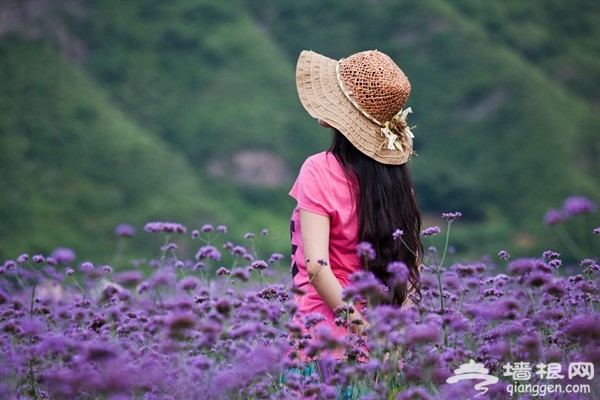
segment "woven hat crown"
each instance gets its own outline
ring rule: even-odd
[[[339,77],[348,95],[367,113],[381,123],[391,120],[405,104],[411,91],[411,85],[406,76],[390,57],[376,50],[357,53],[339,61]]]

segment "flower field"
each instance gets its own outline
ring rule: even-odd
[[[0,265],[0,398],[105,399],[463,399],[475,398],[492,399],[528,398],[587,399],[600,398],[600,378],[593,375],[600,363],[599,254],[589,254],[573,265],[563,265],[563,257],[552,249],[530,258],[512,258],[506,251],[474,261],[445,265],[451,227],[461,213],[447,213],[445,227],[429,227],[421,232],[427,250],[423,260],[422,297],[419,304],[400,309],[382,305],[370,307],[365,313],[370,325],[364,338],[352,335],[342,340],[318,326],[319,315],[296,316],[294,298],[303,292],[291,286],[286,256],[279,254],[260,255],[260,242],[270,235],[267,230],[232,241],[225,226],[206,225],[192,230],[176,222],[152,222],[145,225],[143,234],[160,238],[163,243],[156,258],[132,261],[128,268],[79,262],[71,249],[61,248],[48,255],[21,255]],[[384,289],[365,271],[355,277],[356,284],[344,292],[348,301],[377,298]],[[549,225],[559,224],[570,218],[585,218],[595,212],[595,205],[578,200],[577,206],[565,204],[565,210],[551,210],[544,221]],[[180,259],[177,242],[187,234],[197,245],[194,257]],[[114,232],[123,242],[136,233],[133,227],[121,224]],[[328,352],[335,348],[345,349],[346,360],[338,362]],[[400,262],[389,267],[401,281],[407,276]],[[313,361],[301,362],[296,355],[301,350]],[[588,233],[600,242],[600,227]],[[342,325],[350,307],[339,312]],[[400,230],[393,237],[402,241]],[[310,337],[302,333],[307,327]]]

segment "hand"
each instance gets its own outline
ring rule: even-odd
[[[354,333],[360,336],[364,335],[367,330],[369,329],[370,325],[369,323],[362,315],[358,310],[354,310],[354,312],[350,313],[348,318],[349,330],[352,333]]]

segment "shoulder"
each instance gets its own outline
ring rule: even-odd
[[[338,167],[339,163],[336,157],[331,153],[327,151],[321,152],[308,157],[304,162],[302,168],[323,168],[328,169]]]

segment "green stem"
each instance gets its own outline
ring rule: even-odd
[[[581,248],[573,239],[562,225],[557,227],[557,232],[560,239],[564,244],[567,248],[571,255],[581,260],[585,258],[585,253]]]
[[[31,292],[30,305],[30,310],[29,314],[31,318],[33,316],[35,299],[35,293],[37,285],[37,276],[38,272],[36,270],[33,279],[33,284]]]
[[[438,265],[437,270],[436,268],[436,273],[440,298],[440,307],[441,313],[443,316],[445,309],[444,304],[443,289],[441,277],[441,265]]]
[[[444,248],[439,266],[441,267],[443,264],[444,263],[448,248],[449,243],[450,229],[452,221],[448,221],[447,233],[446,235]]]
[[[532,290],[530,289],[525,289],[526,293],[527,293],[529,298],[532,304],[533,312],[535,315],[537,311],[536,310],[535,302],[533,297]]]

